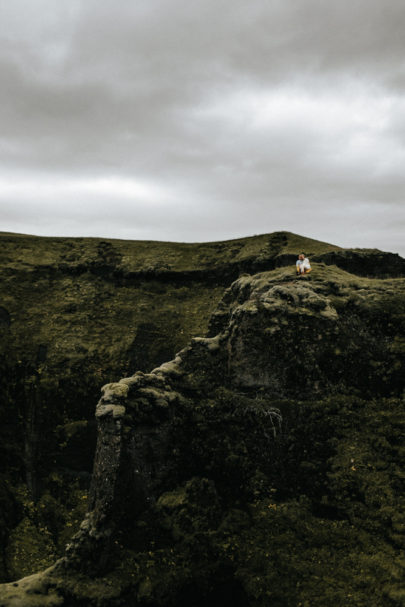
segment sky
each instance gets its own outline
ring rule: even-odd
[[[97,236],[116,238],[196,242],[228,239],[285,230],[346,247],[370,247],[405,254],[405,3],[401,0],[68,0],[0,0],[0,230],[40,235]]]

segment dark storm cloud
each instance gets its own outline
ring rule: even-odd
[[[19,0],[0,5],[2,28],[0,70],[0,194],[4,229],[40,233],[96,234],[121,237],[204,240],[286,229],[349,246],[377,246],[399,251],[402,244],[400,229],[404,224],[405,60],[405,9],[402,0],[367,0],[337,3],[309,0],[223,1],[133,0],[73,0],[64,7],[49,0]]]

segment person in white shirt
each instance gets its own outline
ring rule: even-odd
[[[296,263],[296,271],[297,275],[301,275],[310,273],[311,272],[311,268],[309,260],[305,255],[303,252],[298,255],[298,259]]]

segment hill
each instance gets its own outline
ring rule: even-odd
[[[18,578],[50,565],[64,553],[64,545],[83,520],[89,501],[89,513],[67,554],[50,573],[3,590],[4,604],[23,588],[56,588],[52,601],[63,595],[66,604],[96,604],[104,595],[106,605],[179,604],[202,605],[237,596],[240,604],[265,605],[270,597],[275,605],[327,604],[337,583],[341,606],[352,596],[354,605],[400,605],[402,530],[399,505],[402,474],[400,446],[404,343],[404,259],[375,250],[348,250],[283,232],[220,243],[199,244],[151,243],[88,239],[48,239],[2,234],[1,458],[4,465],[1,488],[4,580]],[[310,279],[295,279],[293,262],[303,248],[315,266]],[[97,410],[98,438],[92,489],[88,495],[96,436],[94,408],[102,384],[108,385]],[[315,562],[335,561],[338,553],[344,562],[337,574],[331,564],[321,576]],[[300,588],[304,568],[322,582],[315,587],[313,580]],[[378,594],[369,582],[376,569]],[[360,557],[362,570],[350,571]],[[350,539],[347,549],[341,545],[347,535]],[[115,384],[120,376],[136,374]],[[87,576],[97,577],[93,586]]]

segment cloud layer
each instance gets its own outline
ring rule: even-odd
[[[374,246],[404,254],[405,193],[405,9],[402,0],[356,0],[335,3],[312,0],[196,0],[119,0],[71,0],[67,4],[48,0],[17,0],[0,4],[1,37],[0,70],[0,181],[1,229],[40,234],[97,235],[114,237],[196,241],[221,239],[285,229],[345,246]]]

